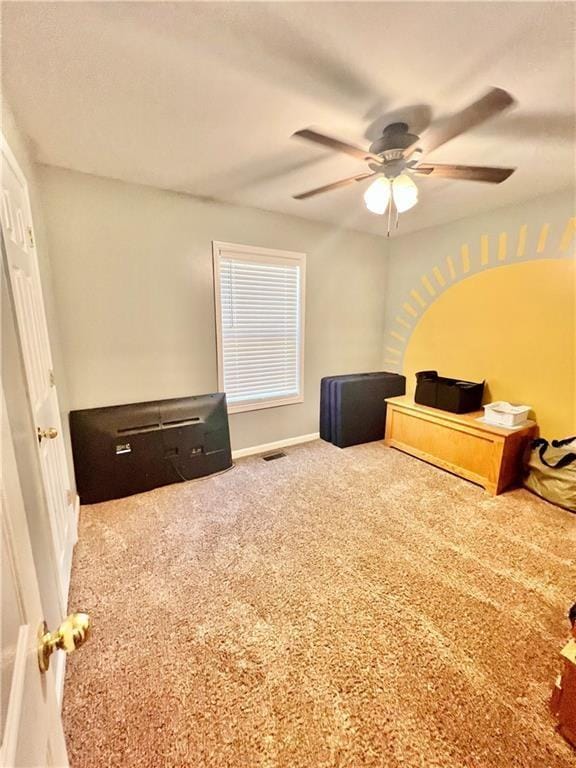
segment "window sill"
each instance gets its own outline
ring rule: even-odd
[[[259,410],[267,408],[278,407],[300,403],[304,401],[303,395],[298,395],[292,397],[280,399],[255,401],[251,401],[228,404],[228,413],[231,414]]]

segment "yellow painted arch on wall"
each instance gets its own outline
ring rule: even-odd
[[[478,381],[486,378],[485,402],[501,399],[531,405],[543,436],[554,439],[576,434],[576,260],[572,258],[545,258],[510,264],[475,274],[451,286],[429,306],[421,316],[409,340],[404,359],[409,393],[413,393],[416,370],[434,369],[443,375]]]

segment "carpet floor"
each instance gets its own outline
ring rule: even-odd
[[[90,612],[95,629],[88,645],[70,658],[66,682],[64,717],[72,768],[365,768],[575,768],[575,754],[555,731],[547,707],[553,681],[560,668],[559,651],[568,636],[567,609],[576,596],[576,517],[520,489],[494,498],[478,487],[378,443],[341,450],[319,441],[287,450],[288,457],[267,463],[257,456],[241,460],[231,472],[200,482],[174,485],[118,501],[83,507],[74,564],[70,606]]]

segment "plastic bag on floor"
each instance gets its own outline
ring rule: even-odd
[[[554,440],[551,444],[546,440],[541,438],[533,441],[527,461],[524,482],[525,487],[547,500],[576,513],[576,436],[561,440]]]

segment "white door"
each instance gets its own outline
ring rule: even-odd
[[[11,284],[33,418],[37,428],[39,455],[46,501],[50,522],[57,574],[59,608],[62,615],[66,614],[73,547],[76,541],[78,508],[71,487],[63,440],[57,393],[52,370],[52,361],[35,245],[33,224],[26,180],[2,135],[1,219]]]
[[[38,633],[43,621],[41,601],[21,489],[2,391],[1,414],[2,427],[1,444],[2,467],[1,498],[2,517],[1,588],[2,614],[1,636],[0,737],[0,768],[38,768],[46,766],[61,768],[68,766],[64,737],[52,668],[41,674],[38,659]]]

